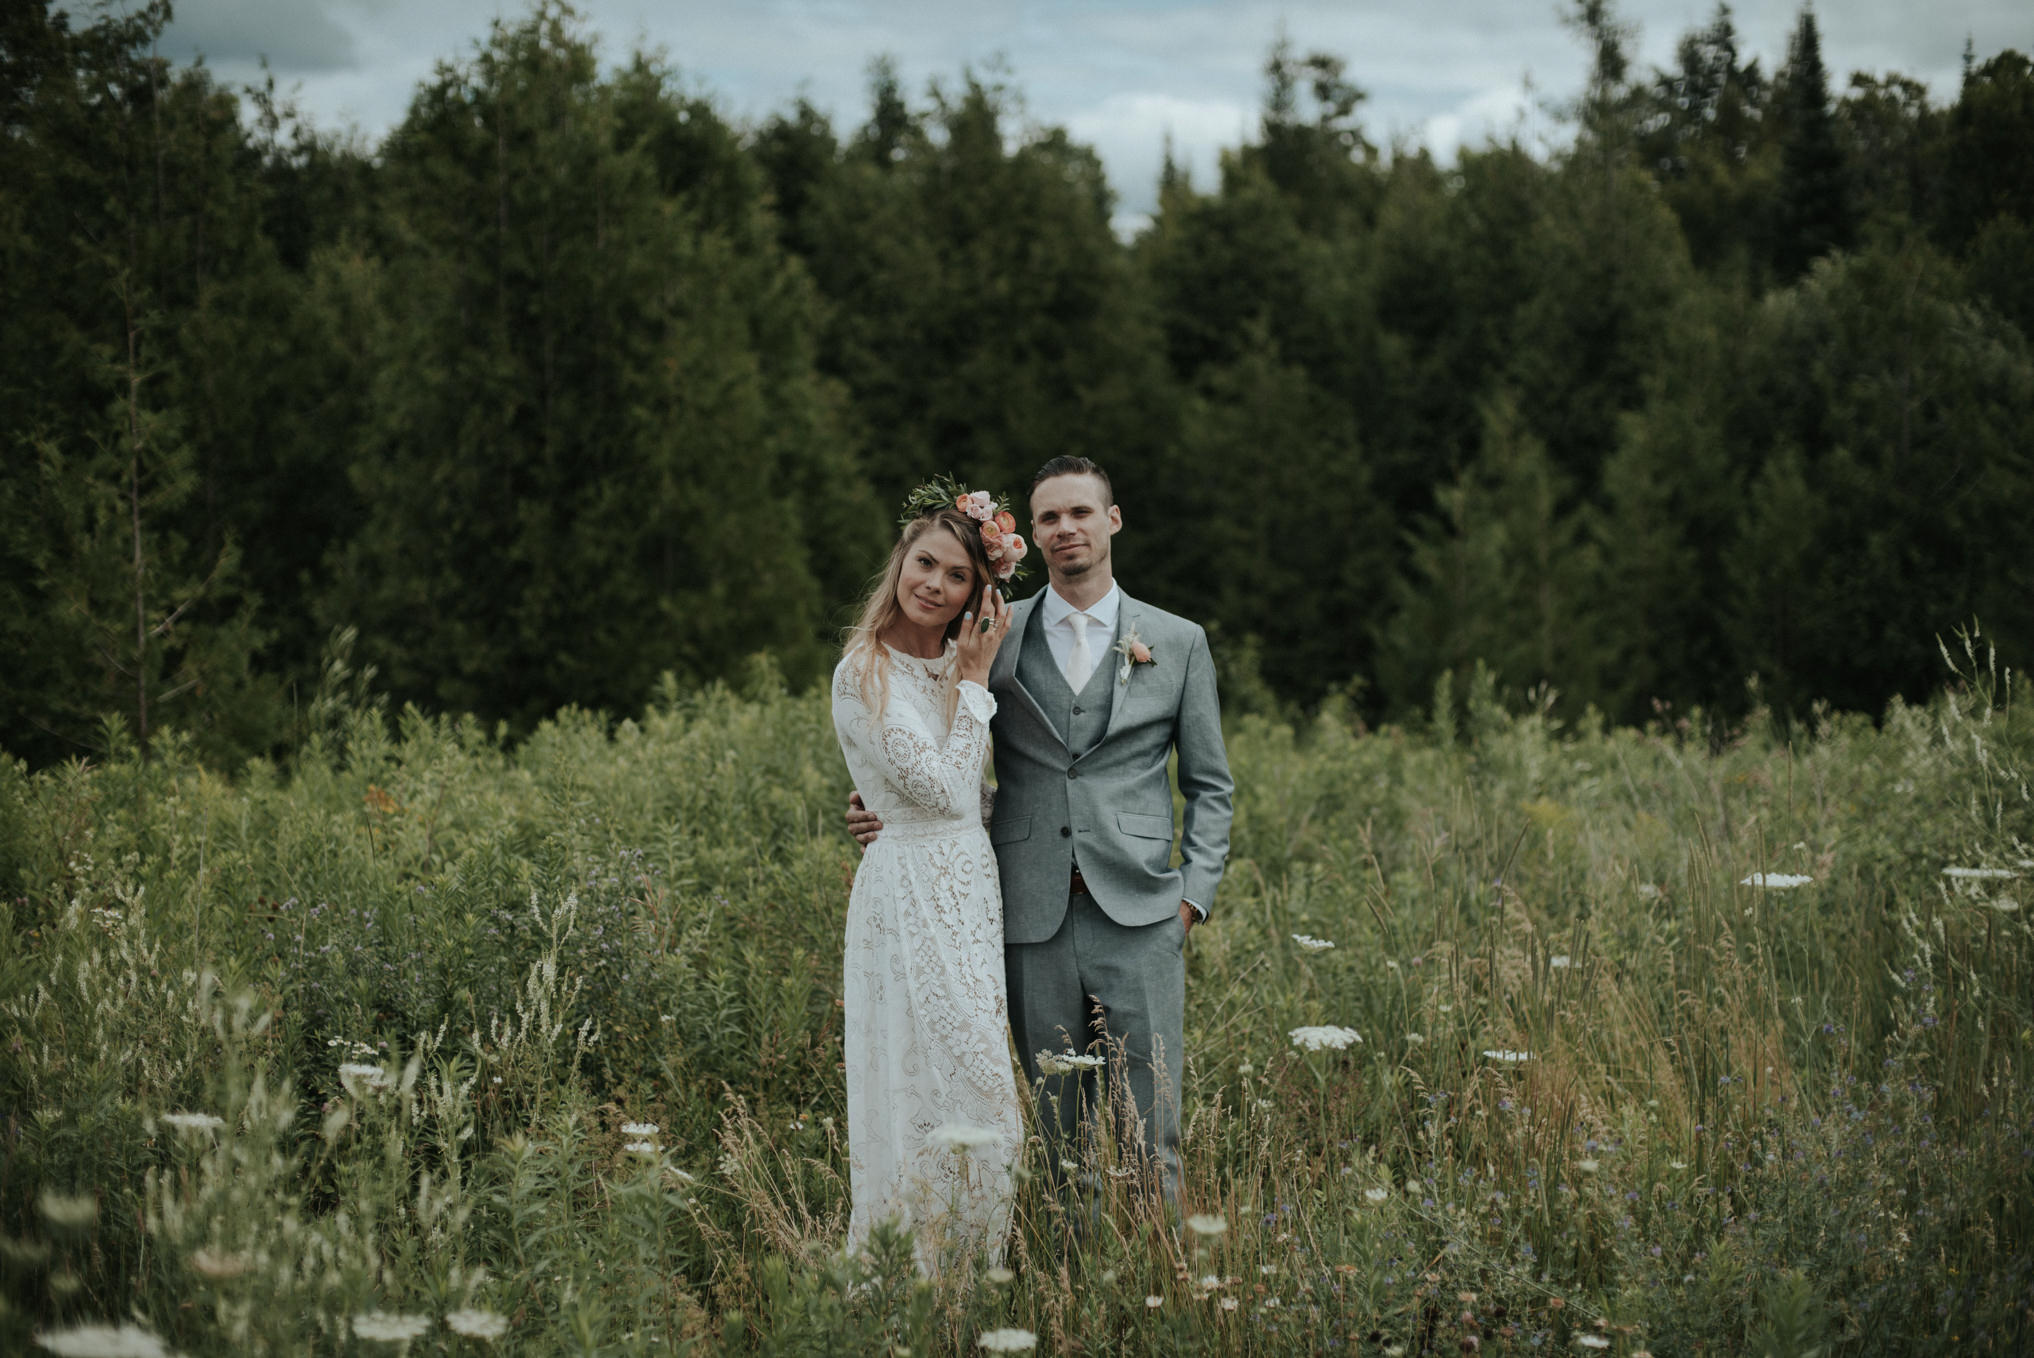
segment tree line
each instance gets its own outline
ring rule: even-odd
[[[973,71],[913,93],[879,60],[864,121],[846,128],[805,102],[740,126],[648,52],[606,65],[576,15],[549,1],[438,66],[379,145],[317,129],[267,87],[236,90],[152,55],[167,0],[77,21],[48,0],[0,16],[0,742],[35,763],[101,753],[175,729],[222,761],[288,747],[349,674],[394,698],[523,730],[563,704],[635,712],[667,673],[686,685],[736,673],[760,651],[799,684],[825,671],[848,605],[881,560],[902,493],[935,471],[1019,491],[1047,457],[1081,453],[1112,469],[1127,516],[1118,574],[1135,593],[1211,626],[1232,704],[1302,707],[1335,695],[1375,718],[1421,709],[1472,672],[1567,711],[1636,722],[1683,709],[1872,710],[1939,681],[1935,638],[1976,617],[2012,656],[2034,639],[2034,354],[2034,66],[2020,53],[1968,54],[1954,103],[1894,73],[1830,77],[1810,9],[1771,70],[1742,49],[1727,7],[1681,40],[1671,69],[1640,69],[1611,0],[1580,0],[1565,16],[1593,58],[1558,151],[1493,140],[1448,164],[1366,134],[1359,77],[1337,55],[1272,48],[1257,135],[1222,154],[1217,183],[1200,189],[1168,158],[1152,223],[1127,243],[1110,230],[1115,196],[1092,149],[1022,117],[1015,89]]]

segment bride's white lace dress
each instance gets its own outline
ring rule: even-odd
[[[893,1217],[916,1229],[918,1261],[930,1272],[948,1252],[984,1249],[999,1259],[1009,1220],[1013,1162],[1023,1139],[1018,1094],[1008,1053],[1002,905],[995,860],[983,823],[987,792],[981,783],[995,701],[984,687],[963,681],[950,724],[942,676],[952,656],[929,662],[889,648],[889,695],[879,715],[864,702],[850,659],[835,670],[832,692],[833,721],[854,784],[884,827],[859,864],[848,905],[844,965],[844,1048],[852,1204],[848,1244],[859,1249],[874,1226]],[[960,1128],[987,1135],[987,1141],[960,1154],[950,1146]]]

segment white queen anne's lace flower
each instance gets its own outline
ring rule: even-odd
[[[41,1215],[53,1225],[64,1228],[76,1229],[90,1225],[98,1217],[98,1204],[96,1198],[89,1194],[76,1195],[64,1194],[46,1190],[39,1195],[37,1204]]]
[[[1189,1230],[1197,1235],[1208,1237],[1221,1235],[1228,1230],[1228,1224],[1225,1218],[1210,1214],[1197,1214],[1187,1217],[1185,1223]]]
[[[1037,1336],[1031,1331],[1014,1327],[986,1331],[978,1337],[977,1346],[986,1352],[1001,1353],[1029,1352],[1035,1347]]]
[[[1481,1054],[1486,1058],[1503,1063],[1512,1064],[1522,1063],[1530,1059],[1530,1052],[1521,1050],[1516,1051],[1508,1049],[1485,1049]]]
[[[1963,879],[2011,879],[2020,876],[2015,870],[2003,868],[1977,868],[1953,866],[1942,868],[1942,876]]]
[[[1811,884],[1814,880],[1813,876],[1792,874],[1760,872],[1752,872],[1738,884],[1760,887],[1767,889],[1790,889]]]
[[[1101,1068],[1105,1063],[1104,1058],[1097,1055],[1076,1053],[1071,1051],[1059,1052],[1039,1051],[1035,1058],[1039,1070],[1045,1074],[1062,1075]]]
[[[506,1317],[493,1312],[476,1309],[462,1309],[448,1314],[445,1318],[447,1326],[456,1334],[466,1337],[490,1341],[503,1337],[509,1329],[509,1323]]]
[[[225,1126],[224,1119],[212,1114],[199,1112],[173,1112],[160,1115],[159,1120],[180,1130],[195,1131],[217,1131]]]
[[[624,1151],[640,1155],[653,1156],[658,1154],[658,1147],[653,1143],[646,1141],[634,1141],[628,1143],[623,1147]]]
[[[1301,949],[1311,952],[1323,951],[1333,949],[1336,945],[1331,941],[1303,934],[1293,934],[1292,938]]]
[[[373,1342],[408,1343],[425,1333],[433,1325],[431,1316],[399,1313],[370,1312],[355,1315],[352,1320],[355,1337]]]
[[[44,1331],[36,1334],[35,1341],[39,1347],[65,1358],[168,1358],[169,1351],[157,1336],[132,1324],[123,1323],[117,1327],[89,1324],[58,1331]]]
[[[361,1062],[346,1062],[338,1066],[338,1073],[343,1082],[362,1081],[370,1088],[381,1088],[390,1083],[388,1072],[381,1065]]]
[[[629,1122],[621,1125],[620,1130],[623,1135],[638,1138],[643,1138],[657,1135],[660,1130],[659,1124],[644,1122]]]
[[[1358,1032],[1352,1028],[1330,1025],[1318,1026],[1305,1026],[1292,1029],[1289,1034],[1293,1045],[1307,1051],[1341,1050],[1353,1045],[1360,1045],[1363,1040]]]

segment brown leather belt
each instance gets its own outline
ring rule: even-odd
[[[1072,870],[1070,880],[1070,894],[1078,894],[1087,895],[1091,894],[1079,869],[1077,867]]]

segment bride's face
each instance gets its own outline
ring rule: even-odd
[[[946,528],[935,526],[922,533],[909,547],[897,585],[897,602],[906,620],[917,626],[943,628],[966,607],[976,590],[974,568],[963,546]]]

